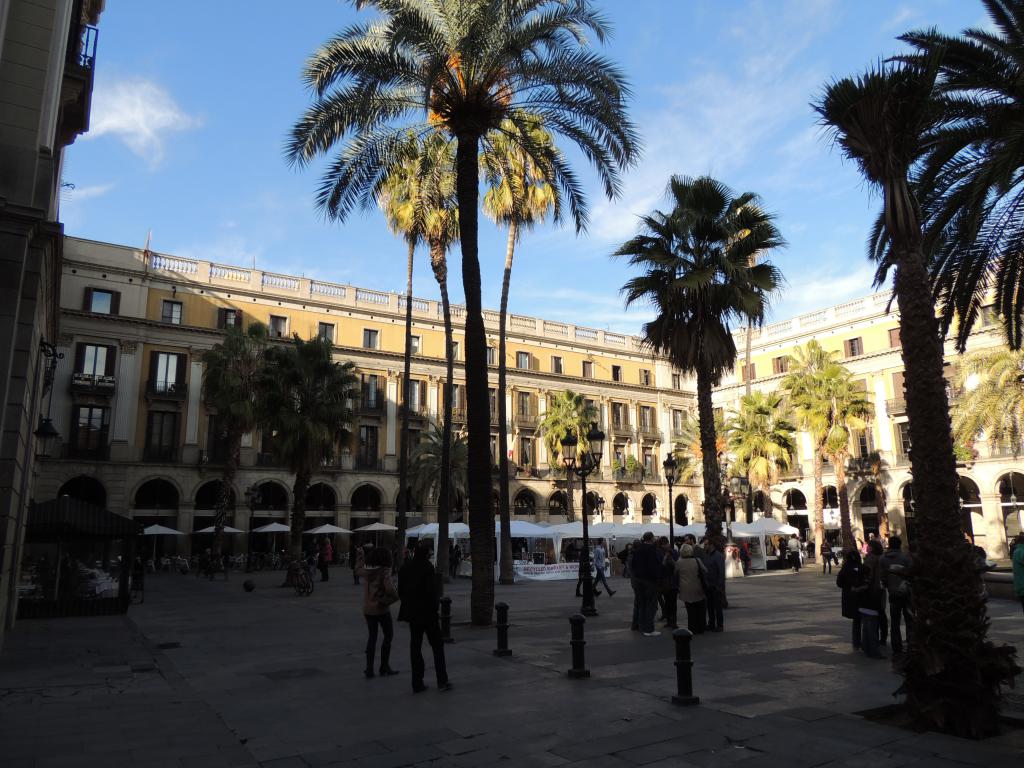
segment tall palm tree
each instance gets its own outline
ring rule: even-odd
[[[543,438],[552,469],[560,468],[561,441],[571,432],[578,438],[578,451],[581,453],[589,450],[588,434],[591,423],[599,419],[597,408],[588,402],[585,396],[570,390],[566,390],[548,398],[545,413],[538,426]],[[568,506],[567,511],[570,520],[574,517],[572,488],[574,477],[568,472],[566,477]],[[582,503],[582,509],[586,511],[586,499]]]
[[[445,481],[444,472],[446,461],[449,471],[447,481],[448,491],[453,499],[464,500],[467,496],[468,483],[467,466],[467,448],[464,434],[458,433],[450,436],[448,450],[443,449],[446,437],[444,427],[434,424],[411,453],[410,472],[413,496],[422,503],[439,500],[441,488]],[[439,515],[438,541],[443,543],[448,541],[447,525],[442,532]],[[447,547],[438,547],[438,558],[441,551]]]
[[[532,133],[530,141],[543,148],[545,165],[540,167],[532,157],[521,149],[521,141],[510,137],[519,129],[513,121],[505,120],[499,129],[486,135],[486,147],[481,157],[481,164],[488,187],[483,203],[485,213],[498,223],[508,225],[508,234],[499,313],[498,376],[497,396],[500,455],[499,460],[499,516],[501,521],[499,571],[499,583],[509,584],[514,582],[510,526],[508,456],[506,448],[508,440],[506,392],[506,330],[509,287],[515,247],[522,229],[529,229],[542,222],[552,210],[557,221],[560,215],[559,196],[555,187],[548,183],[556,150],[552,139],[539,118],[526,119]]]
[[[875,491],[875,502],[880,538],[887,539],[889,535],[889,526],[886,487],[890,479],[887,462],[879,451],[871,451],[866,458],[867,470],[866,474]]]
[[[1024,436],[1024,352],[999,348],[974,352],[965,356],[957,374],[957,384],[962,393],[954,409],[953,420],[954,433],[958,442],[965,444],[972,442],[983,432],[990,444],[999,444],[1012,447],[1015,453],[1020,450]],[[967,388],[969,379],[974,388]]]
[[[954,733],[975,736],[993,729],[998,721],[1001,688],[1019,671],[1009,647],[998,648],[987,639],[987,616],[975,556],[962,534],[951,423],[943,373],[943,346],[922,243],[921,210],[910,183],[910,172],[942,115],[934,99],[936,71],[931,61],[881,64],[861,75],[831,82],[814,106],[844,154],[855,161],[864,178],[882,190],[884,239],[890,244],[878,277],[884,278],[889,268],[895,269],[894,291],[901,315],[900,335],[911,443],[911,463],[919,533],[914,569],[914,603],[917,619],[908,657],[902,667],[907,705],[917,721]]]
[[[267,326],[256,322],[243,331],[239,326],[226,327],[224,340],[203,354],[204,368],[202,386],[203,400],[216,411],[215,423],[226,450],[216,506],[213,554],[219,556],[222,548],[225,519],[232,502],[232,488],[239,463],[242,437],[259,426],[259,384],[268,336]]]
[[[630,93],[623,74],[609,61],[586,47],[588,33],[603,43],[609,31],[605,19],[588,0],[355,0],[356,9],[375,8],[381,17],[368,24],[352,26],[321,47],[310,59],[303,74],[316,99],[293,129],[286,153],[293,163],[303,165],[339,146],[337,154],[325,173],[316,201],[330,217],[343,219],[357,207],[368,206],[395,161],[408,128],[419,134],[438,129],[456,141],[456,178],[466,315],[465,322],[467,417],[469,454],[471,547],[473,566],[471,622],[484,626],[492,621],[494,593],[492,546],[490,428],[485,335],[478,250],[479,154],[482,139],[507,119],[516,124],[519,147],[541,165],[545,151],[533,142],[525,115],[538,115],[549,130],[571,141],[596,168],[606,195],[614,198],[620,191],[620,171],[635,162],[639,154],[636,133],[625,112]],[[550,167],[550,183],[565,195],[578,232],[587,226],[587,200],[571,167],[561,158]]]
[[[982,306],[993,297],[1000,311],[1008,344],[1018,350],[1024,340],[1024,296],[1019,289],[1024,263],[1024,220],[1018,213],[1024,203],[1022,133],[1024,126],[1024,98],[1018,85],[1024,77],[1024,2],[1020,0],[982,0],[990,21],[989,27],[965,29],[960,35],[947,35],[934,28],[909,32],[899,37],[916,51],[904,59],[938,61],[938,91],[944,110],[944,120],[930,131],[922,162],[915,169],[914,182],[924,213],[924,250],[935,256],[931,264],[943,331],[955,328],[957,348],[963,351]]]
[[[266,362],[260,384],[262,400],[261,426],[276,433],[276,450],[294,474],[289,555],[293,559],[301,557],[305,515],[305,499],[312,475],[337,444],[350,438],[351,413],[345,402],[358,394],[352,362],[336,363],[332,358],[332,343],[319,337],[305,342],[296,335],[292,344],[270,347],[266,353]]]
[[[623,288],[627,306],[642,300],[654,306],[657,317],[642,328],[645,344],[666,355],[677,369],[696,374],[707,534],[718,542],[722,536],[723,510],[711,392],[723,373],[732,368],[738,356],[730,325],[737,320],[756,325],[763,322],[769,297],[779,286],[781,274],[767,259],[752,266],[753,253],[768,253],[784,244],[771,215],[764,211],[753,193],[734,194],[728,187],[709,177],[695,178],[673,176],[668,186],[673,209],[668,213],[657,211],[642,219],[643,232],[621,246],[614,255],[629,257],[630,264],[644,273],[628,281]]]
[[[788,411],[781,395],[776,393],[753,392],[741,398],[739,408],[731,416],[726,428],[727,446],[733,458],[746,472],[752,487],[761,490],[769,505],[771,488],[778,480],[781,469],[787,469],[790,465],[795,447],[795,426],[790,422]]]
[[[788,359],[789,371],[781,384],[781,389],[785,392],[794,411],[796,423],[801,430],[810,436],[813,448],[812,457],[812,470],[814,493],[813,517],[816,552],[820,552],[824,537],[823,465],[826,454],[825,448],[830,424],[827,394],[824,390],[823,371],[834,362],[834,354],[823,349],[818,341],[812,340],[805,346],[797,349]]]

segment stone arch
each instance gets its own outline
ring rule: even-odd
[[[363,483],[354,489],[351,498],[351,509],[353,512],[362,511],[380,512],[383,496],[380,490],[376,485],[369,483]]]
[[[756,490],[752,495],[752,509],[763,513],[771,511],[770,497],[763,490]]]
[[[1013,470],[1001,474],[997,481],[997,488],[1000,498],[1000,508],[1007,542],[1011,543],[1022,532],[1021,513],[1024,509],[1024,474]]]
[[[186,498],[180,485],[174,478],[163,475],[154,475],[147,476],[135,484],[128,497],[130,505],[134,506],[136,497],[140,489],[156,479],[170,484],[175,490],[178,496],[179,503],[182,498]]]
[[[568,500],[566,492],[562,490],[557,490],[549,496],[548,503],[548,511],[549,515],[568,515]]]
[[[334,512],[337,505],[337,494],[335,489],[329,484],[325,482],[318,482],[310,485],[306,492],[305,501],[306,511],[325,511]]]
[[[595,491],[588,491],[583,501],[585,514],[592,515],[597,514],[598,501],[600,497]]]
[[[801,489],[793,487],[783,491],[783,500],[787,513],[794,511],[806,511],[808,508],[806,496]]]
[[[513,513],[517,515],[536,515],[536,496],[533,491],[527,488],[523,488],[516,493],[513,502]]]
[[[641,504],[642,517],[649,517],[655,515],[657,510],[657,499],[653,493],[647,493],[642,497]]]
[[[974,519],[983,519],[983,514],[980,490],[980,486],[970,476],[958,474],[958,493],[961,509],[961,519],[963,530],[973,537],[985,536],[985,529],[975,530]]]
[[[208,480],[200,485],[195,491],[193,497],[193,508],[196,510],[212,510],[216,508],[216,504],[220,493],[221,480]],[[236,505],[236,495],[234,487],[229,489],[229,509],[234,509]]]
[[[629,511],[628,498],[624,492],[619,492],[613,497],[612,504],[612,509],[613,515],[618,516],[627,515]]]
[[[264,480],[256,484],[259,490],[260,500],[255,506],[255,510],[266,511],[287,511],[290,507],[290,494],[287,488],[277,480]]]
[[[823,508],[830,509],[839,509],[838,490],[835,485],[825,485],[822,489],[822,496]]]
[[[877,489],[873,483],[864,483],[857,493],[856,496],[862,508],[868,507],[872,507],[876,504],[877,498]]]
[[[684,526],[688,524],[688,510],[689,502],[686,494],[678,494],[674,500],[674,524]]]
[[[181,496],[177,484],[164,477],[157,477],[145,481],[137,487],[132,497],[132,506],[138,510],[156,510],[176,513],[181,500]]]
[[[94,477],[86,475],[79,475],[71,478],[62,484],[57,494],[58,498],[65,496],[105,509],[107,505],[107,492],[102,483]]]

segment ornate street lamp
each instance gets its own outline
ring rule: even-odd
[[[668,486],[669,527],[670,533],[669,539],[670,543],[670,550],[674,548],[675,544],[674,531],[674,509],[673,484],[677,467],[677,462],[671,449],[663,463],[663,467]]]
[[[250,513],[248,531],[248,549],[247,566],[246,571],[251,573],[253,557],[252,544],[254,515],[256,506],[261,503],[261,496],[259,488],[255,483],[246,489],[245,494],[246,500]]]
[[[52,394],[52,387],[58,362],[64,358],[64,354],[58,351],[57,347],[44,339],[40,339],[40,354],[44,359],[42,395],[48,396],[46,417],[40,416],[39,425],[33,433],[37,439],[40,449],[37,454],[45,456],[49,456],[49,447],[51,442],[60,439],[60,433],[56,430],[51,418]]]
[[[590,545],[587,506],[587,498],[586,477],[599,468],[602,455],[602,448],[605,435],[598,428],[597,422],[592,422],[587,438],[589,446],[587,451],[580,453],[577,457],[578,439],[570,428],[561,442],[562,458],[568,474],[573,473],[581,479],[581,491],[583,502],[583,551],[581,557],[580,567],[583,574],[583,583],[581,613],[586,616],[597,616],[594,598],[593,580],[590,571]]]

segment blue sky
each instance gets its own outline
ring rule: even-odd
[[[615,33],[604,52],[623,67],[636,91],[631,111],[644,140],[644,158],[626,177],[622,198],[606,202],[591,171],[581,168],[592,203],[592,225],[584,236],[548,225],[524,236],[517,251],[510,300],[511,311],[634,333],[648,313],[642,308],[625,312],[618,289],[629,276],[628,265],[608,258],[616,246],[635,232],[637,216],[661,205],[670,174],[713,174],[735,189],[758,192],[790,245],[774,257],[788,284],[773,306],[773,317],[786,317],[870,292],[872,270],[865,257],[865,237],[880,199],[827,142],[808,104],[830,78],[853,73],[899,49],[894,36],[911,28],[935,25],[950,33],[988,22],[978,1],[965,0],[603,0]],[[150,229],[156,251],[315,277],[385,290],[404,290],[405,247],[387,231],[379,212],[359,213],[343,224],[327,223],[312,208],[319,168],[295,171],[282,160],[283,138],[310,100],[299,79],[304,60],[320,44],[359,16],[345,0],[308,0],[284,4],[267,0],[178,0],[171,15],[155,0],[109,0],[101,21],[91,131],[68,150],[62,213],[68,234],[141,247]],[[482,220],[480,241],[485,305],[498,305],[505,234]],[[416,295],[436,298],[437,290],[425,257],[417,264]],[[459,276],[458,251],[451,255],[450,273]],[[451,287],[454,301],[462,300],[459,279]]]

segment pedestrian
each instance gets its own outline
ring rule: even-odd
[[[910,611],[910,583],[906,575],[913,563],[910,555],[902,551],[902,542],[900,536],[890,536],[889,547],[881,559],[882,574],[888,595],[890,614],[890,630],[891,634],[890,645],[894,657],[903,653],[903,640],[901,632],[901,620],[905,620],[908,640],[912,630],[913,621]]]
[[[379,673],[382,677],[398,674],[390,667],[389,662],[394,630],[390,607],[398,598],[398,594],[391,579],[391,568],[392,564],[390,552],[383,548],[371,550],[368,563],[364,559],[364,550],[360,547],[358,561],[355,568],[357,575],[364,578],[363,611],[368,630],[368,638],[365,653],[366,657],[365,678],[374,678],[374,664],[378,629],[383,634],[381,649]]]
[[[461,562],[463,558],[463,553],[460,544],[456,542],[452,550],[452,554],[450,558],[449,566],[450,570],[450,575],[453,580],[458,577]]]
[[[659,537],[658,542],[659,556],[661,560],[661,577],[659,581],[659,591],[662,602],[662,615],[666,627],[672,629],[678,628],[677,622],[678,596],[678,587],[675,567],[677,554],[671,546],[668,537]]]
[[[631,583],[634,594],[634,604],[632,628],[641,632],[648,637],[661,635],[655,628],[654,623],[658,600],[658,582],[661,575],[661,564],[654,542],[654,534],[648,531],[644,533],[640,542],[634,547],[630,565]]]
[[[360,585],[360,577],[357,568],[357,563],[361,557],[365,560],[365,553],[362,547],[356,547],[354,543],[350,545],[349,560],[349,564],[353,572],[353,580],[355,585]]]
[[[800,541],[797,534],[792,534],[788,542],[787,546],[790,564],[794,573],[799,572],[801,566],[800,549]]]
[[[749,575],[752,557],[751,559],[750,545],[748,541],[743,541],[740,546],[740,559],[744,576]]]
[[[725,592],[726,586],[725,563],[723,549],[721,543],[706,539],[707,601],[708,629],[713,632],[722,632],[724,628],[723,608],[725,607]]]
[[[826,573],[831,574],[833,557],[831,544],[826,537],[822,543],[820,551],[822,562],[822,574]]]
[[[694,548],[691,544],[685,543],[680,548],[679,557],[675,564],[675,570],[677,582],[678,597],[684,604],[687,615],[687,629],[694,634],[703,634],[706,627],[706,577],[703,564],[695,556]]]
[[[329,578],[328,565],[333,557],[333,550],[328,537],[324,535],[320,539],[318,545],[318,565],[321,576],[320,582],[326,582]]]
[[[855,591],[862,581],[862,563],[859,551],[851,549],[844,554],[843,563],[837,575],[836,584],[842,591],[841,604],[842,617],[852,619],[852,646],[855,651],[861,650],[861,616],[858,609],[858,597]]]
[[[880,623],[879,616],[883,611],[883,595],[881,557],[883,553],[881,542],[875,539],[869,542],[869,554],[864,558],[861,584],[854,590],[859,593],[858,608],[861,615],[861,645],[864,652],[869,658],[878,659],[884,658],[879,649]]]
[[[575,593],[577,597],[582,597],[581,590],[585,577],[590,575],[591,565],[590,561],[584,562],[584,558],[580,557],[578,569],[578,578]],[[602,593],[596,587],[596,583],[592,578],[592,592],[595,597]]]
[[[611,588],[607,580],[606,569],[608,562],[608,558],[603,547],[600,542],[596,542],[593,552],[594,557],[595,575],[594,585],[595,587],[602,582],[609,596],[616,594]]]
[[[424,691],[427,687],[424,682],[425,665],[422,653],[422,642],[425,636],[433,652],[436,679],[439,691],[451,690],[452,686],[448,679],[444,648],[439,625],[439,598],[434,576],[434,568],[430,561],[430,551],[426,543],[419,543],[416,548],[412,559],[405,562],[399,573],[399,594],[401,601],[398,617],[399,621],[409,622],[410,631],[410,654],[412,670],[412,687],[415,694]]]
[[[1024,609],[1024,533],[1020,533],[1016,538],[1016,544],[1012,553],[1013,579],[1014,590],[1016,595],[1019,599]]]
[[[618,555],[623,569],[623,577],[629,579],[631,578],[631,574],[629,566],[632,555],[633,545],[632,543],[628,543]]]

